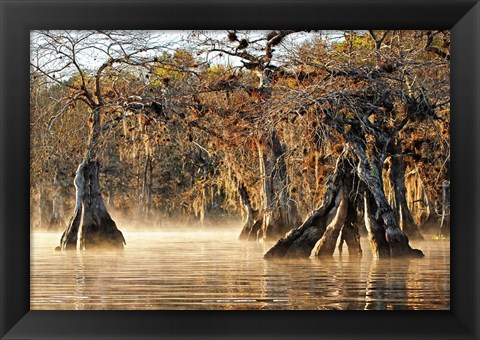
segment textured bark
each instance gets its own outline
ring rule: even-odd
[[[68,227],[62,236],[60,246],[62,250],[76,249],[79,240],[81,249],[104,248],[111,248],[122,249],[125,242],[123,235],[117,228],[115,223],[111,218],[106,209],[100,191],[98,180],[99,163],[96,161],[89,161],[81,164],[78,169],[75,179],[76,195],[76,203],[74,215]]]
[[[332,256],[334,252],[339,235],[346,221],[348,208],[348,195],[345,188],[341,187],[336,196],[335,201],[335,215],[331,222],[327,226],[321,239],[318,241],[313,250],[313,253],[317,256],[321,257],[326,256]]]
[[[98,180],[99,166],[98,161],[91,161],[85,164],[84,172],[85,184],[85,188],[83,200],[83,217],[80,234],[81,236],[80,242],[84,249],[99,247],[119,248],[123,249],[125,242],[123,235],[117,228],[116,224],[111,218],[105,207],[101,194]]]
[[[396,153],[391,156],[390,169],[390,179],[394,194],[395,202],[394,206],[400,227],[409,239],[423,240],[423,236],[420,232],[408,206],[406,197],[405,176],[405,165],[399,145],[393,149]]]
[[[393,210],[388,205],[388,203],[382,202],[381,197],[377,203],[378,206],[380,203],[380,208],[382,219],[385,225],[386,233],[386,238],[388,243],[390,247],[390,255],[393,257],[424,257],[424,253],[417,249],[412,249],[409,244],[409,239],[402,231],[399,227],[394,215]]]
[[[343,184],[343,180],[347,171],[351,171],[351,168],[346,160],[346,154],[344,151],[337,161],[334,173],[329,179],[324,192],[321,206],[310,213],[302,224],[297,228],[292,230],[282,238],[265,254],[264,258],[268,259],[275,258],[308,258],[311,254],[312,250],[317,242],[323,235],[327,226],[333,218],[336,211],[335,198]]]
[[[85,179],[84,172],[85,164],[82,162],[77,169],[76,175],[74,179],[74,184],[76,191],[76,200],[74,212],[69,224],[61,237],[60,246],[62,250],[76,249],[77,245],[79,229],[82,216],[82,202],[84,197],[85,183]]]
[[[358,231],[361,236],[367,236],[368,232],[365,224],[364,213],[364,208],[363,199],[362,197],[362,202],[356,206],[356,221],[355,226],[357,227]]]
[[[394,212],[387,200],[384,190],[382,178],[383,164],[384,159],[380,156],[372,156],[372,161],[369,160],[366,154],[364,144],[361,140],[352,138],[355,153],[359,159],[357,170],[358,175],[367,186],[373,197],[377,207],[379,215],[384,223],[386,238],[390,248],[390,256],[395,257],[424,257],[423,253],[419,250],[410,247],[408,238],[400,228],[395,216]]]
[[[359,225],[361,221],[357,212],[356,201],[349,200],[348,206],[347,217],[341,233],[340,241],[338,249],[341,255],[343,251],[343,243],[346,243],[347,245],[349,256],[362,256],[362,251],[360,241],[360,233],[358,225]],[[364,228],[364,223],[362,223],[362,224]]]
[[[369,239],[372,252],[375,258],[390,258],[390,248],[386,238],[385,231],[382,220],[378,217],[378,213],[376,207],[373,197],[369,192],[365,192],[364,197],[364,217]]]

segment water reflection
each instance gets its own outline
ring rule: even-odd
[[[347,309],[361,310],[366,309],[450,309],[450,266],[448,241],[427,242],[416,245],[426,253],[426,258],[417,260],[373,260],[366,243],[362,244],[364,251],[363,258],[349,258],[347,254],[327,259],[315,259],[288,261],[263,261],[262,256],[269,246],[262,243],[238,242],[236,230],[191,232],[186,231],[142,232],[127,233],[129,245],[123,252],[112,252],[94,253],[84,252],[63,254],[52,250],[60,235],[36,233],[32,236],[31,265],[31,309],[281,309],[306,309],[310,310]]]
[[[370,265],[366,290],[366,297],[365,310],[408,309],[407,280],[409,266],[410,260],[399,261],[391,260],[373,260]]]
[[[75,272],[76,280],[76,293],[77,301],[74,302],[74,309],[79,310],[84,310],[85,306],[83,302],[85,298],[89,299],[85,295],[85,268],[83,258],[83,254],[81,253],[72,260],[76,260],[77,264]]]

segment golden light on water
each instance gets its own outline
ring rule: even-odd
[[[127,246],[123,252],[108,252],[94,253],[84,252],[62,253],[53,251],[60,235],[56,233],[33,233],[31,255],[31,310],[142,310],[199,309],[371,309],[450,309],[449,241],[436,240],[421,243],[421,249],[425,251],[427,258],[416,260],[401,260],[373,261],[367,244],[363,242],[364,256],[360,259],[350,259],[346,254],[325,260],[313,259],[298,261],[265,261],[261,257],[269,245],[255,242],[241,242],[237,240],[237,230],[222,231],[214,230],[190,231],[175,231],[143,232],[126,232]]]

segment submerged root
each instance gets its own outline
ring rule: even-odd
[[[328,198],[320,208],[310,213],[300,227],[294,229],[289,232],[274,245],[264,256],[265,259],[280,258],[308,258],[310,255],[313,248],[317,242],[323,235],[327,225],[333,217],[331,211],[333,210],[332,206],[333,201],[331,193],[326,197]]]
[[[394,227],[394,218],[392,210],[387,210],[383,212],[382,218],[380,218],[377,208],[372,196],[370,194],[366,193],[364,197],[365,207],[365,222],[369,235],[369,239],[374,257],[379,258],[384,258],[393,257],[398,258],[402,257],[411,258],[419,258],[424,256],[423,252],[417,249],[413,249],[410,247],[408,238],[398,227]],[[386,227],[385,220],[393,222]]]
[[[366,193],[364,195],[364,219],[366,228],[368,232],[368,236],[373,255],[376,258],[390,258],[390,250],[389,245],[386,239],[385,230],[383,223],[379,218],[375,217],[376,213],[376,206],[370,194]]]
[[[422,251],[418,249],[414,249],[409,245],[409,241],[407,237],[402,233],[395,232],[387,229],[386,238],[390,248],[390,256],[397,258],[421,258],[425,256]]]
[[[352,173],[353,169],[347,155],[347,148],[345,148],[337,161],[334,173],[328,180],[323,196],[322,205],[317,209],[310,213],[300,227],[294,229],[288,233],[275,244],[264,256],[265,259],[280,258],[306,258],[310,257],[312,250],[320,239],[324,236],[327,227],[334,223],[333,230],[330,236],[327,235],[325,240],[330,245],[333,238],[337,239],[346,219],[348,203],[348,192],[347,188],[352,181]],[[341,213],[335,223],[333,221],[337,215],[341,202],[342,204]],[[336,246],[334,242],[333,248]]]
[[[335,205],[334,209],[335,213],[333,220],[329,223],[324,232],[322,237],[316,244],[312,252],[316,256],[331,256],[333,255],[338,237],[346,221],[348,208],[348,195],[345,189],[341,188],[337,194],[335,201]]]
[[[340,255],[343,251],[343,243],[347,244],[349,256],[362,256],[362,250],[360,242],[360,234],[359,227],[356,225],[363,220],[358,217],[357,212],[356,205],[354,201],[349,201],[348,206],[347,217],[341,233],[340,242],[338,248]]]

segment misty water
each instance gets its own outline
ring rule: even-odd
[[[76,252],[64,253],[53,251],[60,238],[60,233],[32,232],[31,247],[31,310],[89,310],[96,309],[127,310],[214,309],[304,309],[308,310],[355,309],[413,309],[434,310],[450,308],[450,248],[448,240],[430,240],[411,244],[422,250],[426,255],[425,259],[402,260],[373,260],[366,238],[362,238],[363,257],[359,259],[349,258],[347,249],[341,257],[337,251],[332,259],[315,259],[288,261],[265,261],[262,257],[271,244],[237,241],[239,228],[226,230],[169,230],[150,232],[124,232],[127,243],[125,250],[120,252]]]

